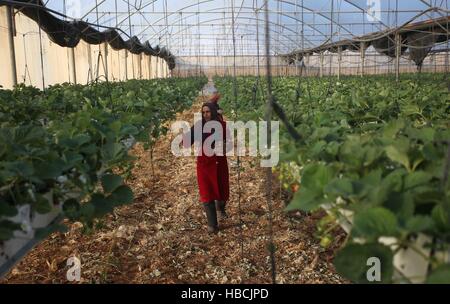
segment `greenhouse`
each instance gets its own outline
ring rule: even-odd
[[[0,283],[167,284],[366,284],[371,283],[450,284],[450,0],[55,0],[0,0],[0,198]],[[177,298],[195,298],[201,294],[190,289]],[[250,294],[255,299],[265,300],[264,291]]]

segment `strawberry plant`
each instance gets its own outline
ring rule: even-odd
[[[95,219],[112,211],[114,207],[133,202],[133,194],[130,188],[124,184],[124,177],[129,173],[133,158],[129,155],[129,150],[135,141],[142,142],[146,149],[151,148],[154,142],[167,131],[164,123],[173,117],[179,111],[191,105],[199,91],[206,82],[205,78],[185,79],[131,80],[127,82],[109,83],[96,83],[88,86],[64,84],[52,86],[42,92],[37,89],[21,85],[12,90],[0,90],[0,242],[11,239],[15,230],[21,230],[21,226],[9,220],[16,215],[18,206],[30,205],[33,211],[42,214],[50,213],[56,205],[61,206],[63,215],[72,220],[82,221],[88,227],[92,227]]]
[[[333,227],[329,220],[350,222],[349,238],[335,258],[335,266],[342,275],[356,282],[367,283],[366,273],[368,257],[378,257],[382,262],[382,282],[408,281],[450,282],[449,260],[444,257],[450,248],[450,181],[448,177],[450,136],[450,101],[447,84],[443,74],[424,74],[420,77],[404,75],[398,85],[388,77],[376,76],[362,78],[358,77],[346,77],[338,81],[334,78],[273,78],[273,94],[302,138],[298,140],[293,140],[283,126],[280,131],[281,162],[278,169],[280,178],[287,188],[295,182],[291,176],[299,176],[299,186],[291,187],[293,198],[286,211],[295,210],[311,211],[323,207],[330,213],[319,225],[322,246],[329,246],[332,242],[328,227]],[[262,94],[255,100],[250,88],[257,79],[253,77],[242,77],[237,79],[238,101],[235,105],[233,98],[233,82],[225,78],[215,78],[219,91],[224,95],[222,106],[227,113],[236,113],[239,119],[264,119],[266,98]],[[406,250],[413,251],[425,260],[430,270],[420,278],[395,277],[395,255]],[[417,240],[422,237],[426,239],[425,243],[418,247]],[[260,79],[261,91],[265,92],[266,84]],[[292,167],[291,173],[286,173],[286,169]]]

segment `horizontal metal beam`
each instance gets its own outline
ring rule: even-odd
[[[346,23],[348,22],[343,22],[342,25],[347,25],[351,26],[356,25],[363,25],[367,27],[374,26],[376,25],[374,24],[366,23],[360,22],[362,23],[356,22],[352,22]],[[194,23],[184,23],[182,24],[173,24],[168,26],[171,27],[175,27],[194,26],[198,26],[198,24]],[[223,26],[223,23],[212,23],[210,24],[200,24],[200,26],[204,27],[219,26]],[[320,26],[328,26],[331,24],[327,23],[312,23],[309,25]],[[283,23],[283,26],[298,26],[298,24],[294,23]],[[166,27],[166,25],[164,24],[152,24],[155,28],[156,26],[160,27]],[[147,27],[147,25],[141,25],[135,24],[131,26],[134,27]],[[255,24],[254,24],[250,24],[248,25],[255,26]]]
[[[227,13],[231,14],[231,11],[219,11],[215,12],[201,11],[200,12],[196,11],[166,11],[168,12],[160,11],[153,12],[142,12],[142,14],[151,15],[171,14],[173,15],[180,14],[180,12],[184,14],[198,14],[202,15],[207,14],[218,14]],[[354,14],[361,11],[360,10],[346,11],[326,11],[319,10],[315,11],[307,11],[303,12],[303,15],[313,15],[318,13],[327,14]],[[400,11],[392,10],[381,10],[376,12],[387,13],[419,13],[423,10],[398,10]],[[279,14],[281,13],[295,15],[300,15],[300,12],[294,12],[286,10],[282,10],[278,11],[277,10],[273,10],[268,13],[271,14]],[[106,14],[117,14],[115,13],[124,14],[128,14],[128,11],[100,11]],[[244,11],[240,13],[255,13],[248,11]],[[94,14],[92,11],[88,14]]]

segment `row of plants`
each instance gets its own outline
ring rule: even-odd
[[[382,282],[405,281],[450,282],[450,266],[440,253],[448,253],[450,242],[450,104],[449,85],[445,74],[423,74],[418,77],[414,75],[403,75],[399,83],[385,76],[333,78],[273,78],[273,95],[283,109],[289,121],[301,136],[301,140],[293,140],[284,126],[280,132],[280,164],[275,170],[285,188],[293,193],[293,198],[287,207],[287,211],[299,210],[308,211],[325,208],[329,214],[321,220],[318,229],[322,246],[329,246],[333,243],[332,230],[345,221],[350,224],[351,229],[344,245],[337,254],[334,263],[339,273],[355,282],[367,283],[367,262],[370,257],[377,257],[381,260]],[[240,120],[264,119],[267,86],[265,80],[252,77],[237,78],[238,101],[233,98],[233,80],[228,78],[215,78],[215,84],[224,97],[221,105],[229,116],[237,115]],[[417,253],[429,263],[430,269],[423,278],[410,278],[404,277],[394,280],[394,256],[405,249]],[[428,241],[418,249],[417,239],[422,236]]]
[[[208,80],[205,78],[134,80],[114,83],[105,82],[88,85],[56,85],[42,91],[32,87],[21,85],[12,90],[0,90],[0,242],[12,239],[15,231],[26,230],[22,224],[10,220],[17,215],[19,206],[30,205],[33,214],[49,214],[57,208],[62,209],[62,216],[85,223],[85,227],[92,227],[96,219],[112,211],[114,207],[134,201],[132,191],[124,182],[131,171],[133,157],[129,154],[129,150],[135,142],[142,142],[145,149],[151,149],[158,137],[166,133],[168,129],[164,123],[175,116],[177,112],[192,105],[199,91]],[[39,231],[37,235],[42,237],[54,230],[63,228],[57,223]]]

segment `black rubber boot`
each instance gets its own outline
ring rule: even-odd
[[[215,202],[213,201],[206,203],[203,204],[207,216],[208,226],[208,232],[211,233],[216,233],[218,230],[218,225],[216,209]]]
[[[223,201],[215,201],[215,205],[217,212],[218,213],[220,218],[223,219],[227,218],[227,215],[225,209],[225,202]]]

